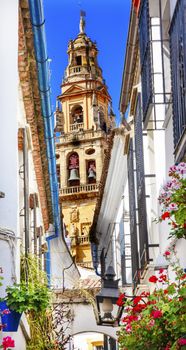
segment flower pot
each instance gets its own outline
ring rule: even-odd
[[[13,310],[10,310],[10,313],[8,314],[1,315],[2,323],[6,325],[3,329],[3,332],[16,332],[18,328],[21,317],[22,314],[17,312]],[[6,303],[5,301],[1,302],[0,303],[0,310],[2,311],[9,308]]]

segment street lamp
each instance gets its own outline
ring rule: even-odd
[[[98,319],[97,324],[99,325],[106,326],[110,326],[117,327],[119,324],[123,309],[123,307],[117,305],[117,301],[120,294],[118,287],[119,278],[118,280],[114,280],[115,274],[113,267],[109,266],[105,274],[105,276],[102,280],[102,286],[101,290],[98,295],[96,295],[97,308],[98,312]]]

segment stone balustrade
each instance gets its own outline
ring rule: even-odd
[[[98,191],[99,187],[99,183],[96,183],[92,184],[87,184],[78,186],[62,188],[59,189],[59,195],[65,196],[63,195],[69,195],[78,193],[89,192],[93,192]]]

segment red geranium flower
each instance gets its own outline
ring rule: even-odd
[[[161,318],[162,316],[163,315],[161,310],[153,310],[151,314],[151,316],[155,319]]]
[[[186,273],[184,274],[179,278],[182,280],[186,279]]]
[[[144,309],[145,309],[147,305],[145,304],[138,304],[133,307],[133,312],[135,313],[139,313]]]
[[[156,283],[158,280],[158,278],[154,275],[153,275],[149,278],[149,282]]]
[[[169,256],[171,254],[170,251],[165,251],[164,255],[167,256]]]
[[[166,211],[166,212],[163,213],[161,217],[162,220],[166,220],[165,219],[170,217],[170,213]]]
[[[167,289],[165,289],[164,292],[164,294],[168,294],[169,293]]]
[[[167,280],[167,275],[163,274],[162,273],[159,277],[159,282],[163,282]]]
[[[125,294],[124,293],[120,295],[116,303],[118,306],[123,306],[123,305],[125,301]]]
[[[178,340],[178,344],[182,346],[185,345],[186,345],[186,339],[185,338],[181,338]]]
[[[5,337],[4,337],[2,342],[3,350],[6,350],[10,347],[15,347],[15,343],[13,339],[9,336]]]
[[[139,303],[141,300],[141,296],[136,296],[133,300],[133,304],[135,305]]]

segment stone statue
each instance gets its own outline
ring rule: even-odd
[[[80,16],[80,20],[79,29],[81,34],[84,33],[85,33],[85,18],[84,20],[85,12],[83,11],[82,10]]]
[[[71,223],[78,222],[79,222],[79,210],[76,208],[72,209],[72,210],[70,214],[70,219]]]

